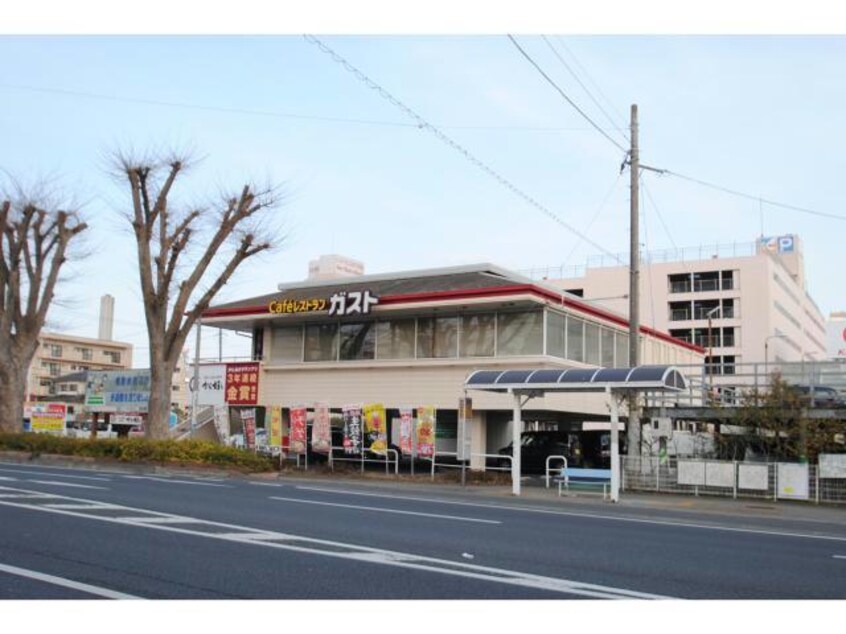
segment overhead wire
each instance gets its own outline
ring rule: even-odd
[[[419,128],[430,132],[437,138],[461,154],[468,160],[523,200],[555,222],[603,253],[619,261],[618,257],[588,237],[583,233],[562,219],[538,201],[520,189],[492,168],[478,158],[435,126],[431,124],[409,107],[316,37],[307,34],[302,36],[310,43],[316,46],[379,95],[417,122]]]

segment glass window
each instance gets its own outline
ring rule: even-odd
[[[375,359],[375,328],[372,322],[367,323],[353,324],[342,324],[340,327],[340,360]]]
[[[614,367],[614,355],[615,351],[614,344],[615,331],[605,328],[601,328],[601,365],[604,367]]]
[[[562,358],[565,358],[565,319],[564,315],[551,311],[547,311],[547,347],[546,354]]]
[[[333,361],[337,359],[337,351],[338,331],[337,324],[310,324],[305,327],[305,361]]]
[[[275,328],[271,330],[271,362],[298,362],[302,361],[303,353],[303,330],[302,326],[293,326],[291,327]]]
[[[377,356],[381,359],[391,359],[414,358],[415,352],[415,319],[403,319],[377,323],[376,329],[377,337]]]
[[[539,311],[519,313],[498,313],[497,350],[497,355],[501,356],[516,355],[536,355],[543,354],[543,313]]]
[[[567,358],[574,361],[580,362],[584,362],[584,321],[568,315],[566,330],[567,331],[566,354]]]
[[[422,318],[418,320],[417,356],[421,358],[445,358],[457,356],[458,322],[458,317],[439,317],[437,318]]]
[[[460,356],[465,357],[489,357],[495,355],[495,314],[484,314],[480,315],[466,315],[461,317]]]
[[[600,365],[600,329],[598,325],[586,322],[585,325],[585,363],[592,365]]]
[[[629,352],[628,347],[629,343],[629,339],[628,335],[617,331],[615,340],[616,354],[615,363],[616,367],[629,367],[629,360],[628,362]]]

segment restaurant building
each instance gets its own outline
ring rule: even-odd
[[[464,382],[469,374],[479,369],[628,367],[628,322],[623,317],[566,292],[490,264],[474,265],[281,284],[274,293],[210,307],[202,316],[202,325],[252,333],[252,358],[260,364],[257,405],[291,407],[327,402],[334,413],[351,404],[382,403],[386,408],[392,442],[396,442],[398,408],[430,406],[437,408],[437,451],[455,451],[459,400],[465,397]],[[523,413],[526,429],[581,430],[584,421],[609,421],[607,401],[603,394],[549,394],[532,400]],[[474,465],[509,443],[513,401],[506,394],[474,393],[468,428]],[[640,343],[642,364],[702,364],[704,349],[643,326]]]

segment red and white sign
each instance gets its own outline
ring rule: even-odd
[[[290,449],[291,453],[300,454],[306,453],[307,435],[307,412],[305,407],[300,406],[291,408],[290,413],[291,428]]]
[[[258,399],[259,363],[245,363],[241,364],[226,364],[225,400],[228,405],[256,405]]]
[[[30,429],[34,432],[45,433],[54,433],[65,434],[67,411],[67,405],[63,403],[34,403],[31,405],[30,420]]]
[[[256,411],[253,407],[249,409],[240,410],[240,416],[243,424],[245,444],[248,449],[254,449],[256,445]]]
[[[405,455],[411,455],[413,450],[413,442],[412,438],[413,430],[413,412],[411,408],[402,408],[399,410],[400,416],[400,438],[399,443],[400,451]]]

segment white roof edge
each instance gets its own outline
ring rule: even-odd
[[[474,264],[412,270],[336,278],[327,280],[304,280],[293,282],[285,282],[277,284],[277,290],[288,290],[345,284],[363,283],[396,279],[402,279],[466,273],[489,273],[527,283],[536,283],[528,278],[509,270],[491,263],[478,263]]]

